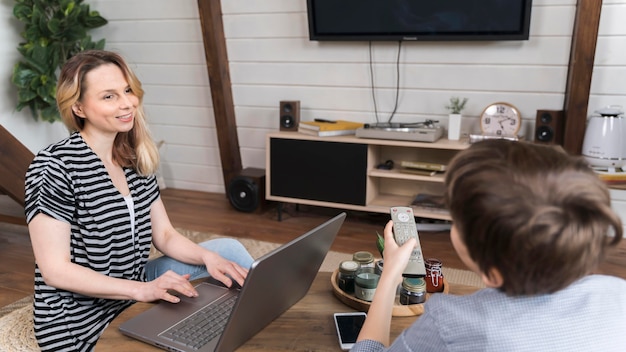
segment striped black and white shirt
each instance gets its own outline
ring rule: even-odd
[[[113,184],[101,160],[76,132],[67,138],[44,149],[36,155],[26,175],[26,216],[29,223],[36,214],[42,213],[71,225],[70,249],[71,261],[105,275],[132,280],[145,281],[144,267],[147,261],[151,244],[151,231],[150,208],[160,195],[155,175],[143,178],[130,168],[124,170],[134,206],[133,212],[129,211],[126,201]],[[34,303],[34,328],[37,341],[42,350],[70,350],[87,351],[92,350],[103,331],[118,314],[134,302],[125,300],[113,300],[89,297],[46,285],[37,266],[35,270]],[[134,212],[134,234],[131,228],[131,217]]]

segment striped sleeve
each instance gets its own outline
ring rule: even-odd
[[[28,170],[26,175],[25,196],[25,209],[27,222],[31,221],[36,214],[43,213],[56,219],[67,223],[71,223],[75,209],[73,192],[66,168],[62,161],[54,157],[45,149],[35,157]]]

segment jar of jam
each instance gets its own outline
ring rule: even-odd
[[[355,287],[354,289],[355,297],[367,301],[372,301],[374,294],[380,278],[380,275],[376,274],[373,272],[359,272],[355,279]]]
[[[375,271],[374,257],[372,253],[367,251],[360,251],[353,254],[353,260],[359,264],[359,268],[358,272],[369,272],[374,273]]]
[[[337,284],[340,289],[347,293],[354,293],[355,280],[357,271],[359,267],[358,263],[351,260],[340,262],[337,278]]]
[[[426,286],[426,291],[429,293],[442,292],[444,288],[443,276],[442,269],[442,263],[439,259],[433,258],[429,258],[425,260],[426,278],[425,276]]]
[[[426,299],[426,281],[422,278],[404,278],[401,285],[400,294],[399,300],[401,305],[410,305],[424,303]]]

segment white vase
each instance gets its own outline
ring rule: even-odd
[[[448,139],[451,140],[459,140],[460,138],[461,124],[462,115],[460,114],[449,114],[448,129]]]

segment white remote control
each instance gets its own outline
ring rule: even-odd
[[[399,207],[391,207],[390,210],[391,218],[393,222],[394,236],[395,240],[398,245],[401,245],[411,238],[415,238],[418,243],[412,252],[408,263],[403,273],[403,277],[424,277],[426,273],[423,257],[413,210],[409,207]]]

